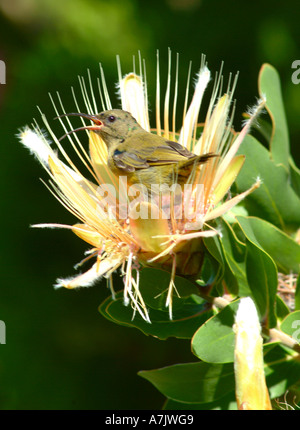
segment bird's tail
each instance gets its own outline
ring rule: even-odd
[[[207,162],[210,159],[214,157],[216,157],[219,155],[212,153],[208,153],[201,155],[192,157],[185,161],[184,161],[178,166],[180,169],[192,166],[193,165],[203,164]]]

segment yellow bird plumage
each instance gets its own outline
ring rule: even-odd
[[[118,176],[127,176],[127,180],[130,185],[140,183],[144,185],[150,190],[152,184],[164,185],[171,186],[174,182],[174,178],[181,186],[186,182],[192,170],[195,165],[207,162],[210,158],[215,156],[215,154],[209,153],[198,156],[189,151],[178,143],[146,131],[140,126],[130,113],[119,109],[113,109],[95,115],[91,115],[80,113],[70,113],[65,115],[79,116],[90,119],[95,125],[82,127],[73,130],[67,134],[84,129],[89,129],[100,135],[107,147],[108,153],[107,163],[112,172]]]

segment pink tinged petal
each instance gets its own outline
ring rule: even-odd
[[[266,384],[264,372],[263,349],[263,340],[261,334],[261,328],[254,303],[250,297],[241,299],[235,319],[235,323],[233,327],[235,334],[234,366],[236,387],[236,397],[238,408],[245,410],[270,410],[272,409],[268,391]]]
[[[205,222],[209,221],[223,215],[230,210],[236,205],[241,202],[244,198],[256,189],[261,185],[261,182],[259,178],[254,185],[249,189],[242,193],[229,200],[212,210],[207,212],[205,216]]]
[[[145,85],[141,77],[134,73],[130,73],[123,78],[120,82],[120,92],[122,105],[122,109],[131,113],[132,115],[138,122],[146,131],[150,131],[149,119],[148,114],[148,103],[145,91]]]
[[[240,155],[233,158],[230,163],[221,180],[214,190],[213,195],[214,196],[213,201],[214,205],[218,204],[228,191],[235,180],[244,163],[245,159],[245,155]]]
[[[184,146],[189,148],[190,143],[193,135],[194,129],[198,119],[199,113],[200,108],[204,92],[207,86],[210,79],[210,73],[209,69],[204,65],[200,70],[196,84],[195,90],[192,101],[185,117],[183,125],[180,134],[179,139],[179,143]]]

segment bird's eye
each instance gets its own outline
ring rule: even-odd
[[[116,119],[117,118],[113,115],[112,115],[108,117],[109,122],[111,122],[111,123],[115,121]]]

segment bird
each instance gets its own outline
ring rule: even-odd
[[[126,176],[129,185],[140,184],[145,185],[148,190],[153,189],[152,185],[155,184],[171,187],[175,180],[180,186],[186,183],[194,167],[195,166],[205,163],[217,154],[207,153],[199,156],[191,152],[177,142],[167,139],[162,136],[148,132],[142,128],[136,120],[129,112],[119,109],[110,109],[97,114],[69,113],[60,115],[60,117],[67,116],[79,116],[92,121],[94,125],[81,127],[70,131],[62,136],[59,140],[74,132],[81,130],[90,130],[101,136],[106,145],[108,153],[107,164],[110,170],[117,176]]]

